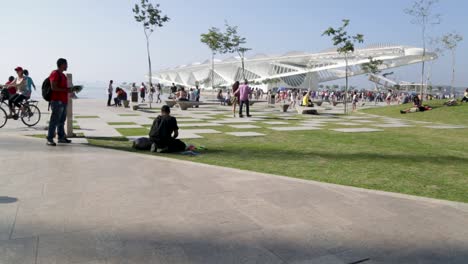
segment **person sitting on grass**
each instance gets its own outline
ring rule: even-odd
[[[170,110],[169,106],[165,105],[161,109],[161,114],[154,121],[149,134],[150,139],[152,142],[151,148],[151,152],[164,153],[183,152],[186,148],[186,144],[177,138],[179,133],[178,132],[179,128],[178,127],[176,118],[170,115]]]
[[[427,111],[432,110],[432,107],[425,105],[427,106],[422,106],[419,98],[416,94],[413,99],[414,106],[411,108],[406,109],[404,110],[400,110],[400,113],[403,114],[410,113]]]
[[[302,99],[302,103],[301,106],[306,107],[312,107],[314,106],[311,100],[310,101],[310,96],[309,92],[304,92],[303,95]]]
[[[464,93],[464,96],[462,100],[460,101],[463,102],[468,103],[468,88],[467,88]]]

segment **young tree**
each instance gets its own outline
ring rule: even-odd
[[[362,70],[367,73],[370,74],[375,74],[373,75],[380,73],[381,71],[379,67],[383,64],[383,61],[381,60],[374,60],[373,57],[369,57],[369,62],[363,63],[361,66]],[[376,82],[374,82],[374,85],[375,89],[378,89],[378,86]]]
[[[163,15],[159,4],[154,4],[149,0],[141,0],[140,5],[136,4],[133,9],[134,16],[135,20],[143,25],[144,32],[146,40],[148,64],[149,68],[149,84],[151,89],[152,83],[152,68],[150,52],[150,38],[155,29],[162,26],[171,19],[165,15]]]
[[[223,53],[225,51],[223,46],[225,35],[218,29],[220,28],[213,27],[208,30],[208,33],[202,34],[201,35],[201,42],[207,45],[211,51],[212,53],[212,60],[211,77],[211,86],[213,90],[214,88],[214,61],[215,55],[219,53]]]
[[[349,24],[350,20],[346,19],[342,19],[343,25],[337,29],[330,27],[321,35],[331,36],[334,46],[337,47],[337,53],[344,55],[345,59],[345,72],[346,82],[344,98],[345,102],[344,103],[344,111],[346,115],[348,111],[347,106],[348,101],[349,73],[348,65],[349,61],[349,57],[355,50],[355,42],[362,43],[364,42],[364,36],[361,34],[357,34],[353,36],[349,35],[347,31],[347,28]]]
[[[246,79],[245,74],[245,53],[251,50],[250,48],[247,48],[243,46],[246,42],[246,38],[239,35],[237,26],[233,26],[229,25],[226,21],[226,32],[223,39],[224,52],[229,53],[237,53],[241,59],[242,71],[243,80],[244,79]]]
[[[405,9],[404,12],[413,18],[411,22],[413,24],[419,25],[421,28],[421,38],[423,46],[422,62],[421,77],[421,83],[420,96],[422,102],[424,94],[423,94],[425,78],[425,64],[426,50],[427,34],[426,34],[428,27],[436,24],[440,24],[440,14],[434,14],[433,7],[439,0],[416,0],[411,8]]]
[[[455,92],[454,89],[455,76],[456,50],[459,43],[463,40],[462,36],[454,32],[455,33],[450,33],[446,35],[445,35],[441,38],[441,42],[445,49],[449,50],[451,52],[452,64],[452,68],[451,87],[451,92],[453,96]]]

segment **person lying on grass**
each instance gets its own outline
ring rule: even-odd
[[[152,143],[150,152],[166,153],[183,152],[186,148],[186,144],[177,138],[179,134],[178,132],[179,128],[178,127],[176,118],[170,115],[170,110],[169,106],[165,105],[161,108],[161,114],[154,121],[149,134],[150,139]]]
[[[400,110],[401,115],[402,114],[418,112],[422,112],[432,110],[432,107],[426,105],[424,106],[421,105],[421,102],[418,96],[414,96],[413,100],[414,106],[411,108],[406,109],[404,110]]]

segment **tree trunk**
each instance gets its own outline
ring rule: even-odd
[[[455,96],[455,89],[454,85],[455,79],[455,61],[456,59],[455,54],[455,50],[452,50],[452,71],[451,88],[451,94],[452,94],[454,98]]]
[[[423,92],[424,86],[425,68],[425,64],[426,48],[425,29],[426,31],[425,20],[423,20],[422,29],[422,37],[423,45],[422,64],[422,70],[420,94],[420,99],[421,105],[424,100],[424,96]]]
[[[149,88],[151,92],[152,82],[152,67],[150,51],[149,38],[145,31],[147,46],[147,54],[148,58],[149,72]],[[150,100],[150,108],[152,108],[151,103],[152,103]]]
[[[241,56],[242,70],[243,79],[245,80],[246,79],[245,74],[245,69],[244,58],[245,57]]]
[[[214,58],[215,54],[213,52],[212,55],[212,63],[211,78],[211,87],[213,91],[214,89]]]
[[[346,54],[345,55],[345,62],[346,66],[345,71],[346,83],[345,87],[344,102],[344,113],[345,115],[349,112],[347,110],[348,98],[348,58]]]

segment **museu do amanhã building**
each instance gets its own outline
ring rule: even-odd
[[[265,90],[272,87],[309,88],[318,88],[319,83],[341,79],[345,78],[345,59],[344,55],[337,53],[336,49],[329,49],[318,53],[292,52],[277,56],[272,56],[261,54],[245,58],[245,78],[251,82],[266,83],[258,86]],[[212,75],[214,82],[214,87],[230,86],[236,81],[243,81],[242,60],[238,57],[231,57],[223,60],[214,59],[214,74],[211,70],[212,60],[207,60],[202,63],[196,62],[189,65],[182,65],[154,73],[153,78],[157,81],[166,85],[174,83],[181,86],[192,87],[198,84],[201,88],[210,88]],[[423,58],[423,48],[400,45],[374,45],[356,49],[354,53],[348,55],[348,64],[349,76],[355,76],[367,73],[362,68],[362,64],[369,62],[369,58],[384,61],[379,70],[385,70],[436,59],[438,55],[428,51]]]

